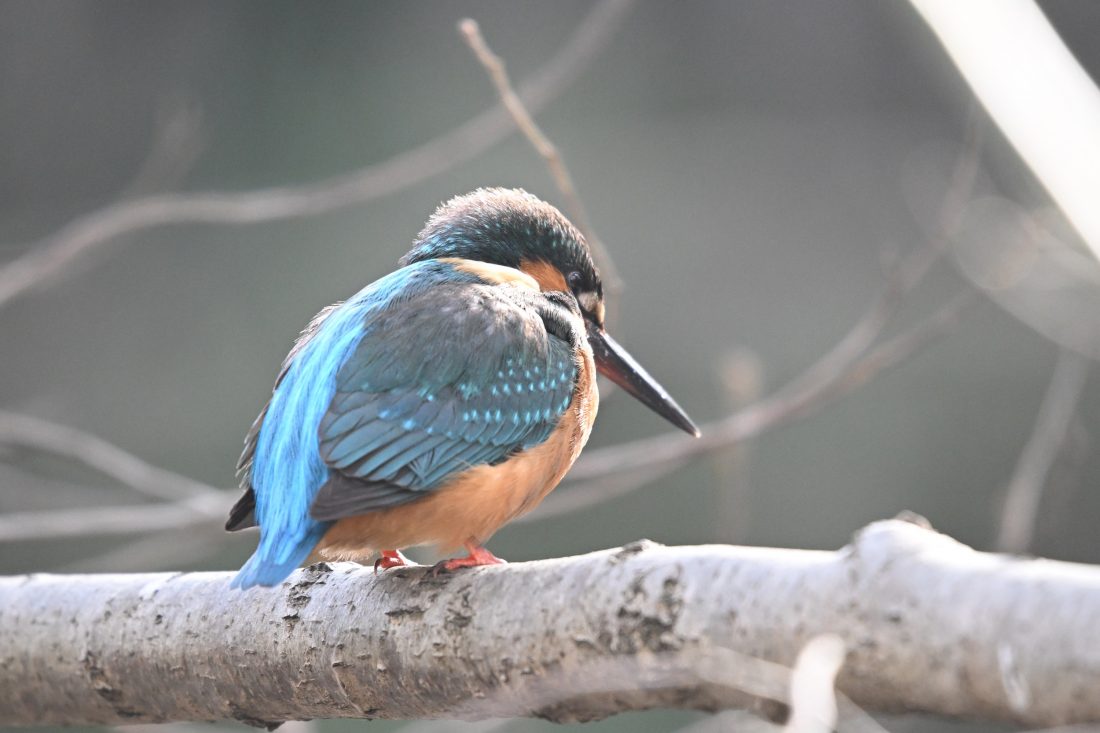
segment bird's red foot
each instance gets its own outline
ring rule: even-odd
[[[374,568],[375,574],[380,570],[386,570],[397,567],[415,566],[419,564],[410,560],[398,550],[382,550],[380,553],[381,557],[375,561]]]
[[[461,568],[500,564],[507,564],[507,561],[497,557],[484,547],[472,541],[467,541],[465,546],[469,554],[467,557],[450,559],[439,562],[432,568],[432,574],[435,575],[441,572],[450,572]]]

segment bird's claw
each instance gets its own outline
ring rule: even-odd
[[[405,557],[399,550],[382,550],[379,557],[374,564],[374,571],[376,575],[380,570],[386,570],[399,567],[415,566],[419,564]]]
[[[471,543],[466,543],[466,547],[469,553],[467,557],[447,559],[439,562],[434,565],[429,573],[433,576],[437,576],[442,573],[448,573],[461,568],[474,567],[489,565],[507,564],[506,560],[497,557],[484,547]]]

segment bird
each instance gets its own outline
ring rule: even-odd
[[[438,572],[504,562],[483,546],[499,527],[534,508],[563,479],[589,438],[598,407],[597,373],[603,375],[677,427],[697,437],[700,431],[681,407],[606,331],[603,285],[584,237],[556,207],[521,189],[481,188],[443,203],[431,216],[396,269],[344,301],[323,309],[302,331],[282,365],[270,398],[248,431],[238,468],[243,495],[229,513],[227,531],[259,526],[259,545],[231,582],[233,588],[278,585],[304,562],[377,559],[374,571],[413,564],[400,550],[428,544],[447,554],[464,547],[468,555],[438,563]]]

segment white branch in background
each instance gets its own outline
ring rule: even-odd
[[[839,730],[872,731],[876,725],[852,703],[875,712],[917,712],[1045,727],[1100,721],[1100,634],[1100,567],[982,554],[917,524],[895,520],[872,524],[839,552],[715,546],[667,548],[645,542],[584,556],[489,567],[434,578],[425,567],[379,573],[350,563],[300,570],[278,588],[229,591],[230,573],[62,576],[36,575],[0,579],[0,719],[7,724],[94,724],[233,719],[259,724],[304,718],[487,718],[537,716],[559,721],[582,720],[651,707],[756,709],[776,714],[776,701],[788,702],[789,667],[807,643],[823,634],[836,634],[848,654],[837,678]],[[826,669],[795,685],[795,694],[816,710],[798,730],[825,727],[831,714],[825,677],[839,661],[838,647],[802,661]]]
[[[1095,204],[1100,181],[1100,91],[1063,42],[1035,2],[1027,0],[911,0],[914,6],[933,30],[978,99],[1096,257],[1100,258],[1100,207]]]
[[[842,666],[845,655],[845,645],[843,640],[835,634],[826,634],[810,640],[799,653],[792,672],[790,687],[791,713],[783,733],[830,733],[837,728],[838,714],[837,703],[833,688],[837,674]]]

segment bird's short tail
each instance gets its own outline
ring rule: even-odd
[[[331,523],[313,523],[306,535],[297,541],[289,543],[285,541],[275,545],[264,542],[262,537],[257,549],[232,580],[230,587],[244,589],[258,585],[268,587],[276,585],[282,581],[306,559],[329,527]]]

